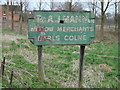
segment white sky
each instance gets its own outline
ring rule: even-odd
[[[59,2],[72,1],[70,0],[42,0],[42,2],[51,2],[51,1],[55,2]],[[94,1],[98,1],[100,0],[71,0],[73,1],[83,2]],[[23,1],[36,2],[41,1],[39,0],[21,0]],[[110,1],[114,2],[117,1],[117,2],[120,1],[120,0],[109,0]],[[12,0],[15,1],[21,1],[19,0]],[[5,0],[0,0],[1,1],[7,1]],[[108,0],[104,0],[105,2],[108,1]],[[11,0],[9,0],[9,1],[10,1]]]
[[[36,9],[37,11],[38,8],[37,3],[41,0],[21,0],[24,1],[29,1],[30,2],[29,7],[28,9],[31,10]],[[71,1],[69,0],[42,0],[43,3],[44,1],[43,6],[45,9],[49,9],[50,3],[48,3],[52,1],[55,2],[60,2]],[[82,2],[83,4],[83,8],[86,10],[90,10],[88,8],[87,2],[92,1],[94,0],[72,0],[73,2],[73,3],[77,1],[78,2]],[[109,7],[107,11],[107,12],[114,13],[114,5],[110,7]],[[6,1],[7,0],[0,0],[0,4],[4,4]],[[120,1],[120,0],[116,0],[112,0],[111,4],[112,3],[116,1],[118,2],[119,1]],[[13,0],[16,1],[21,1],[19,0]],[[108,0],[105,0],[106,3]],[[96,0],[96,1],[100,2],[97,0]],[[47,2],[47,4],[44,3]],[[11,0],[9,0],[9,1],[10,1]],[[85,3],[83,3],[83,2],[84,2]]]

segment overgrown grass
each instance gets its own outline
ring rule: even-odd
[[[38,71],[37,72],[38,66],[36,62],[37,62],[37,47],[30,43],[26,36],[19,35],[19,34],[4,30],[2,35],[9,35],[16,36],[16,35],[20,36],[20,37],[16,37],[16,39],[12,41],[7,42],[5,39],[3,42],[3,46],[2,50],[3,54],[6,58],[7,63],[6,63],[9,68],[14,71],[15,76],[18,78],[28,86],[32,87],[33,88],[46,88],[58,87],[56,88],[63,87],[63,88],[70,87],[77,87],[78,78],[79,60],[80,57],[79,52],[79,46],[77,45],[49,45],[43,46],[43,58],[44,62],[45,78],[45,83],[41,83],[39,80]],[[83,79],[84,81],[83,85],[86,87],[91,88],[117,88],[118,86],[118,75],[119,77],[118,70],[118,44],[117,42],[114,42],[110,43],[97,43],[89,45],[86,46],[85,55],[85,61],[84,66],[85,64],[84,74],[85,74]],[[20,84],[18,80],[14,79],[13,80],[12,87],[19,88],[25,87],[24,86]],[[4,79],[3,82],[3,87],[6,88],[10,87],[9,84],[8,85]],[[6,69],[5,76],[9,78],[9,71],[8,73]],[[93,80],[94,77],[99,79],[97,80]],[[102,79],[99,75],[103,75]],[[97,84],[93,84],[94,81]],[[21,37],[23,37],[25,38],[21,38]]]

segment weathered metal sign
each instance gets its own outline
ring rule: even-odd
[[[50,11],[42,11],[38,12],[34,12],[34,18],[28,20],[29,29],[28,33],[28,37],[32,43],[34,43],[35,45],[39,45],[56,44],[88,44],[92,43],[95,36],[95,25],[94,14],[91,12],[86,11],[80,12],[68,12]]]

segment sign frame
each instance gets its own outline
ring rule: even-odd
[[[29,38],[31,42],[36,45],[84,45],[88,44],[93,43],[95,35],[95,20],[93,19],[95,19],[94,15],[91,11],[78,11],[80,12],[74,11],[34,11],[33,16],[34,14],[34,17],[33,18],[29,18],[28,23],[28,29],[29,27],[28,32],[28,40]],[[48,40],[44,41],[37,41],[37,39],[39,39],[34,37],[38,34],[36,33],[40,33],[38,32],[30,31],[31,23],[30,21],[33,21],[35,19],[35,13],[71,13],[71,14],[75,13],[73,14],[78,13],[76,14],[81,13],[86,13],[90,15],[91,15],[91,12],[92,14],[92,18],[91,16],[89,20],[94,20],[94,23],[92,23],[93,32],[91,32],[92,36],[91,37],[87,37],[87,40],[89,41],[83,42],[83,40],[79,40],[75,41],[74,40],[70,41],[70,40],[67,42],[64,41],[64,44],[63,42],[62,44],[63,41],[58,42],[57,43],[53,41],[48,41],[50,40],[46,41]],[[77,36],[74,35],[75,40],[77,37],[80,38],[82,37],[82,33],[80,37],[80,35],[75,35]],[[64,25],[60,23],[60,26]],[[69,36],[67,37],[71,38],[72,36],[71,37]],[[67,32],[63,32],[61,33],[65,33]],[[41,29],[44,29],[44,25],[43,28]],[[86,24],[85,22],[84,26]],[[92,24],[90,23],[89,23],[90,25]],[[88,32],[87,36],[89,34]],[[35,24],[38,25],[40,24]],[[61,40],[61,35],[60,38]],[[45,43],[48,42],[50,43]],[[75,22],[74,24],[76,24]],[[75,33],[77,33],[76,31]],[[74,34],[73,32],[72,34]],[[54,26],[54,23],[53,24]],[[72,42],[74,43],[71,43]]]

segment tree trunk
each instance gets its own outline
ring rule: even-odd
[[[117,2],[115,2],[115,32],[117,29]]]
[[[95,5],[93,5],[93,9],[94,7],[93,11],[95,15],[95,19],[96,17],[97,12],[95,7],[96,4],[97,6],[97,1],[94,0],[94,3]]]
[[[20,2],[20,34],[22,34],[22,6],[23,8],[22,0]]]
[[[73,10],[72,9],[72,0],[70,0],[69,7],[69,11]]]
[[[27,9],[25,8],[24,20],[26,23],[27,21]]]
[[[101,33],[100,36],[101,34],[101,38],[99,39],[103,40],[104,38],[104,0],[102,0],[101,3],[101,31],[100,29]]]
[[[7,16],[7,20],[6,25],[7,23],[6,28],[7,29],[9,29],[9,0],[7,0],[7,14],[6,12]]]
[[[120,29],[120,14],[118,14],[118,29]]]
[[[13,10],[14,12],[13,7],[14,7],[12,1],[12,0],[11,1],[11,21],[12,27],[12,31],[14,31],[14,13]]]
[[[39,0],[39,10],[41,10],[42,3],[41,0]]]
[[[120,35],[120,1],[118,2],[118,16],[117,19],[118,19],[118,22],[117,23],[118,23],[118,45],[120,45],[120,36],[119,36]],[[118,52],[120,52],[120,48],[118,49]],[[119,53],[120,56],[120,53]],[[118,47],[119,47],[119,46]]]
[[[101,40],[105,39],[104,38],[104,15],[102,15],[101,18]]]
[[[27,22],[27,17],[28,19],[27,14],[27,1],[25,0],[25,10],[24,17],[24,21]]]
[[[50,9],[53,10],[53,0],[51,0],[51,2]]]

